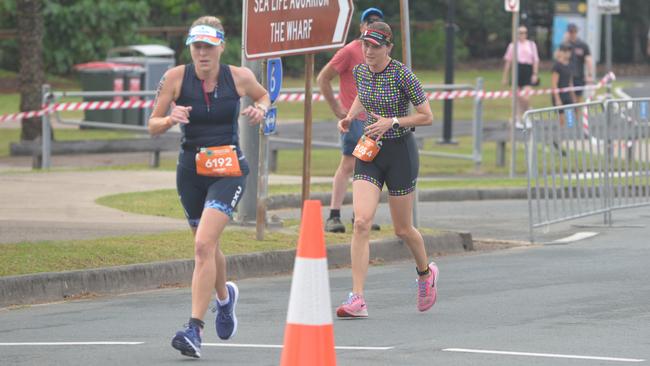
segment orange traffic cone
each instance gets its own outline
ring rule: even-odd
[[[308,200],[304,202],[301,227],[293,274],[281,362],[281,366],[325,366],[336,365],[328,270],[321,213],[321,202],[314,200]]]

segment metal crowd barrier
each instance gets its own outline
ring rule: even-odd
[[[628,100],[623,99],[606,101],[606,108],[610,125],[610,134],[611,142],[609,146],[610,152],[610,169],[612,173],[608,206],[613,210],[650,205],[650,152],[649,141],[650,135],[649,106],[650,98],[640,98]]]
[[[639,98],[577,104],[526,111],[524,119],[529,127],[524,131],[528,185],[529,234],[531,242],[534,241],[534,229],[579,218],[601,214],[605,225],[612,225],[612,210],[650,205],[650,160],[648,108],[650,98]]]

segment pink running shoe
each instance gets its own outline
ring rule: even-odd
[[[418,280],[418,291],[417,306],[419,311],[423,312],[428,310],[435,304],[437,296],[437,282],[439,275],[439,270],[437,266],[434,262],[429,263],[429,267],[431,274],[426,280],[422,281]]]
[[[368,316],[367,306],[366,305],[365,300],[362,295],[350,293],[347,300],[341,305],[337,308],[336,313],[339,318],[367,318]]]

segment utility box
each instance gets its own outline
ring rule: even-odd
[[[127,64],[140,66],[144,71],[141,80],[140,89],[147,91],[155,91],[162,77],[167,70],[175,66],[175,54],[174,50],[168,47],[160,45],[151,44],[149,45],[134,45],[114,48],[108,51],[106,62],[113,62],[123,64]],[[144,108],[141,113],[140,120],[142,125],[146,125],[151,113],[151,108]],[[153,100],[153,97],[145,97],[146,100]]]
[[[142,91],[142,86],[145,70],[138,66],[135,67],[125,72],[124,77],[124,87],[126,91],[137,92]],[[130,125],[144,126],[145,124],[143,109],[141,108],[130,108],[123,110],[123,123]],[[128,99],[132,101],[138,101],[145,98],[141,96],[129,96]]]
[[[138,65],[123,64],[111,62],[88,62],[90,63],[79,64],[74,67],[79,73],[82,91],[98,91],[121,92],[126,90],[125,79],[126,75],[141,75],[145,71]],[[120,109],[112,109],[108,110],[88,110],[84,111],[84,120],[96,122],[108,122],[120,124],[124,123],[124,110]],[[124,96],[106,96],[104,97],[84,97],[83,101],[124,101]]]

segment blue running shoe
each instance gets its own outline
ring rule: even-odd
[[[225,340],[232,338],[236,334],[237,328],[237,319],[235,313],[235,309],[238,299],[238,287],[232,282],[227,282],[226,285],[229,295],[229,302],[222,306],[217,303],[214,310],[217,314],[216,319],[216,330],[220,339]]]
[[[196,325],[192,324],[188,324],[186,329],[183,331],[178,331],[172,340],[172,347],[180,351],[182,355],[196,358],[200,358],[201,338],[201,332],[200,328]]]

